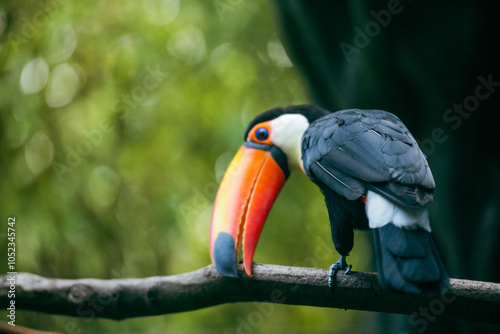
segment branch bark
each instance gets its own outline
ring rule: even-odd
[[[396,294],[380,289],[377,282],[377,273],[352,272],[346,275],[341,270],[336,276],[334,289],[331,294],[327,281],[328,270],[323,269],[279,266],[275,265],[253,264],[253,278],[247,277],[241,269],[239,278],[230,278],[221,276],[212,265],[184,274],[136,279],[81,279],[75,280],[46,278],[28,273],[17,273],[15,288],[15,308],[72,316],[108,318],[118,320],[132,317],[149,316],[195,310],[225,303],[248,302],[269,302],[273,303],[408,314],[418,317],[423,315],[424,311],[433,316],[442,316],[473,321],[500,324],[500,284],[457,279],[451,279],[451,292],[437,299],[431,299],[419,296]],[[10,288],[9,276],[0,276],[0,308],[8,307],[11,299],[7,296]]]

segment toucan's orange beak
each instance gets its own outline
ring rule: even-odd
[[[246,274],[251,277],[251,270],[252,262],[258,240],[266,219],[275,200],[289,175],[288,164],[285,154],[276,146],[258,144],[248,141],[239,150],[233,159],[220,185],[216,198],[211,222],[210,239],[210,248],[211,258],[218,271],[226,276],[237,277],[237,256],[241,243],[243,246],[243,258]]]

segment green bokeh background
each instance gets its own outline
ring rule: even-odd
[[[100,278],[105,279],[179,274],[209,265],[208,237],[211,211],[217,187],[230,160],[242,142],[245,125],[259,113],[272,107],[310,102],[306,85],[284,50],[276,10],[269,1],[199,1],[161,0],[139,1],[78,1],[55,0],[43,2],[23,1],[0,2],[0,209],[0,273],[7,272],[7,217],[16,216],[16,270],[57,278]],[[292,333],[355,332],[364,328],[371,313],[306,307],[248,303],[219,306],[192,312],[118,321],[57,316],[17,310],[16,324],[39,329],[70,333],[103,333],[107,332],[142,333]],[[321,194],[307,178],[298,174],[291,177],[270,214],[255,256],[256,262],[326,268],[339,257],[332,246],[327,214]],[[350,260],[356,271],[373,270],[369,232],[358,232]],[[6,311],[0,310],[0,320],[6,321]]]

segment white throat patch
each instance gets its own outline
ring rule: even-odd
[[[306,117],[300,114],[284,114],[271,121],[271,141],[285,153],[287,157],[290,170],[294,170],[298,171],[302,170],[301,163],[301,145],[302,137],[305,131],[309,127],[309,123]]]

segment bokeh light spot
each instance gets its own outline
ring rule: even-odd
[[[65,25],[58,28],[54,33],[53,38],[55,46],[55,50],[58,54],[57,60],[64,61],[71,57],[77,46],[77,37],[75,31],[71,25]]]
[[[205,38],[203,32],[196,27],[192,26],[191,27],[185,28],[174,33],[167,43],[167,49],[171,55],[188,64],[196,64],[205,58],[206,54]]]
[[[176,19],[180,11],[180,0],[150,0],[144,1],[142,3],[147,16],[146,16],[149,22],[156,25],[165,25],[170,23]]]
[[[55,108],[64,106],[70,103],[74,98],[80,86],[80,81],[79,76],[74,67],[66,63],[63,63],[55,68],[52,72],[45,96],[46,102],[49,107]]]
[[[29,169],[32,173],[36,175],[40,173],[47,168],[52,161],[53,157],[53,145],[51,141],[47,135],[41,132],[36,132],[33,136],[30,141],[25,147],[25,157],[26,163]]]
[[[26,64],[23,69],[21,73],[20,80],[20,88],[24,94],[34,94],[39,92],[44,89],[47,83],[49,75],[49,68],[47,64],[43,58],[35,58]]]
[[[279,67],[286,68],[293,67],[293,65],[286,52],[284,47],[280,41],[278,40],[272,40],[267,43],[267,50],[269,58],[273,61],[275,65]]]

